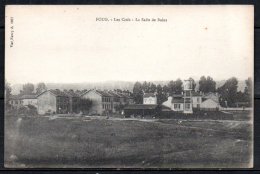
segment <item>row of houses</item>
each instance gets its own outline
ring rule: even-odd
[[[42,115],[48,113],[66,114],[67,113],[76,113],[80,111],[80,103],[81,99],[90,99],[92,102],[92,106],[90,109],[90,113],[102,115],[102,114],[107,113],[117,112],[120,105],[133,104],[133,99],[129,92],[121,92],[114,90],[109,91],[107,90],[103,91],[94,89],[88,90],[83,91],[78,93],[71,90],[69,91],[66,90],[62,91],[57,89],[55,90],[51,89],[43,92],[38,95],[25,95],[11,96],[9,103],[12,108],[19,108],[23,106],[33,105],[37,108],[38,114]]]
[[[143,96],[143,104],[133,104],[127,105],[124,109],[124,111],[125,115],[129,116],[134,115],[140,115],[144,116],[147,115],[151,115],[151,116],[160,114],[161,112],[168,111],[172,111],[182,113],[193,113],[193,111],[198,110],[203,110],[212,111],[219,110],[220,106],[219,101],[219,95],[216,93],[210,93],[204,94],[193,91],[188,91],[190,92],[184,92],[181,94],[176,94],[168,97],[168,100],[162,103],[162,105],[158,105],[157,102],[157,98],[156,93],[145,93]]]

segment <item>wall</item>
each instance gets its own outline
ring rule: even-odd
[[[195,96],[193,97],[192,98],[193,108],[198,108],[198,103],[200,107],[202,101],[202,97],[200,96]]]
[[[161,104],[167,107],[172,108],[172,98],[173,97],[169,96],[167,101],[166,101]]]
[[[102,97],[94,91],[92,91],[94,90],[90,91],[83,95],[82,98],[90,99],[92,102],[92,107],[90,109],[90,113],[96,113],[101,115],[103,113],[102,104]]]
[[[30,105],[34,105],[32,106],[38,107],[38,106],[37,102],[38,104],[37,99],[23,99],[22,101],[24,102],[22,104],[25,106]]]
[[[157,97],[145,97],[147,98],[143,98],[143,104],[157,104]]]
[[[39,96],[38,96],[37,100],[38,98],[38,114],[42,115],[49,111],[50,110],[51,112],[55,112],[55,114],[57,110],[56,109],[56,98],[51,92],[47,91],[46,92]]]
[[[219,104],[212,100],[212,99],[209,99],[205,100],[205,101],[201,103],[201,108],[219,108]]]
[[[171,109],[174,111],[183,111],[184,107],[183,103],[172,103]],[[180,104],[180,108],[178,109],[179,108],[174,108],[174,104]]]
[[[113,112],[113,98],[111,97],[104,97],[103,95],[102,100],[102,112],[104,112],[105,111],[111,113],[109,112]]]

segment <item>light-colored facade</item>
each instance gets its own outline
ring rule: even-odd
[[[88,91],[81,96],[83,98],[90,99],[92,101],[92,105],[90,109],[90,113],[101,114],[103,113],[102,102],[102,96],[94,90],[89,90],[91,91]]]
[[[143,104],[148,104],[146,105],[153,104],[157,104],[157,98],[156,94],[152,93],[145,93],[143,97]]]
[[[113,99],[112,95],[111,95],[106,92],[98,90],[94,90],[94,89],[86,92],[80,97],[84,98],[89,99],[92,101],[92,105],[90,109],[90,114],[94,114],[105,115],[105,114],[113,111],[113,104],[112,106]]]
[[[202,97],[201,109],[206,110],[218,110],[220,107],[219,98],[219,94],[217,93],[209,92],[211,93],[204,94]]]
[[[90,99],[92,102],[92,106],[90,109],[90,114],[92,114],[105,115],[109,113],[113,113],[118,112],[118,109],[117,108],[121,105],[126,105],[130,103],[130,99],[133,99],[129,96],[126,96],[126,94],[119,93],[115,91],[104,91],[93,89],[86,92],[81,95],[82,98]]]
[[[171,110],[178,112],[183,112],[184,110],[184,100],[182,95],[177,95],[179,96],[169,96],[167,101],[166,101],[161,104],[167,107],[172,109]]]
[[[37,99],[22,99],[22,104],[26,106],[27,105],[32,105],[36,107],[37,107]]]
[[[192,98],[192,102],[193,108],[200,108],[201,106],[202,100],[202,96],[193,96]]]
[[[210,99],[215,100],[213,101],[219,102],[219,94],[217,93],[210,92],[206,94],[205,94],[202,96],[203,100]]]
[[[59,90],[48,90],[42,93],[37,96],[38,102],[38,114],[42,115],[47,113],[64,114],[70,113],[69,112],[69,97],[63,92]]]
[[[178,112],[182,112],[184,109],[184,103],[175,102],[177,103],[173,103],[172,106],[172,110]]]
[[[216,109],[220,107],[219,103],[212,99],[207,99],[201,103],[201,109]]]
[[[35,95],[24,95],[20,97],[22,102],[22,105],[25,106],[32,105],[37,108],[38,107],[38,103],[37,96]]]
[[[56,102],[56,96],[52,93],[50,91],[46,91],[46,92],[42,94],[37,97],[38,101],[38,114],[43,115],[47,113],[48,112],[53,113],[57,111]]]

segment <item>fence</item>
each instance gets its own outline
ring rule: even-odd
[[[253,109],[254,108],[246,107],[239,107],[235,108],[237,107],[231,108],[225,108],[223,107],[218,110],[225,111],[252,111]]]

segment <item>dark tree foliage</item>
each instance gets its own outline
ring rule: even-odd
[[[167,93],[163,91],[163,89],[159,83],[156,88],[157,88],[156,93],[157,91],[157,98],[158,104],[162,104],[163,102],[167,100]]]
[[[47,88],[45,84],[46,83],[40,82],[42,83],[38,83],[37,86],[36,90],[36,94],[40,94],[45,91],[47,90]]]
[[[169,96],[169,89],[167,85],[164,85],[162,89],[163,90],[163,94],[167,97]]]
[[[204,76],[202,76],[199,81],[199,91],[203,92],[204,93],[215,92],[216,90],[216,83],[209,75],[207,78]]]
[[[182,85],[183,84],[181,80],[182,79],[178,79],[175,81],[171,81],[169,82],[167,88],[168,86],[168,92],[170,96],[174,94],[181,94],[183,90]]]
[[[226,107],[235,107],[238,98],[237,93],[238,85],[238,81],[234,76],[226,81],[224,85],[219,88],[218,88],[217,92],[218,91],[220,95],[220,102],[221,106]]]
[[[140,82],[136,82],[134,85],[133,90],[133,94],[134,102],[137,104],[142,104],[143,102],[143,88],[141,83]]]
[[[150,83],[149,93],[150,92],[151,93],[155,93],[157,89],[156,85],[152,83]]]
[[[150,82],[145,82],[147,81],[143,82],[142,87],[142,91],[145,93],[149,93],[150,89]]]
[[[244,90],[245,100],[245,101],[249,103],[249,106],[252,106],[252,96],[253,98],[252,94],[253,95],[252,91],[253,89],[253,85],[252,78],[247,78],[249,79],[245,80],[246,86]]]
[[[21,91],[20,90],[20,94],[24,95],[28,95],[33,94],[34,90],[34,85],[30,83],[26,83],[28,84],[24,84]]]

